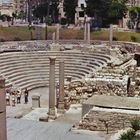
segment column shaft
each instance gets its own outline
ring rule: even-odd
[[[112,47],[113,35],[113,25],[111,23],[109,31],[109,39],[110,47]]]
[[[84,30],[84,40],[86,43],[87,39],[87,25],[85,21]]]
[[[52,57],[48,58],[50,59],[50,68],[49,83],[49,115],[51,116],[55,116],[55,105],[56,101],[55,90],[55,61],[56,57]]]
[[[57,24],[57,25],[56,38],[57,42],[59,42],[59,40],[60,28],[59,24]]]
[[[64,61],[63,60],[59,62],[59,99],[58,108],[60,113],[64,113],[64,95],[65,97],[64,92]]]
[[[7,140],[7,134],[6,119],[6,108],[5,93],[5,80],[4,79],[0,79],[0,139],[3,140]]]
[[[90,44],[90,22],[88,22],[87,25],[88,30],[87,35],[87,43]]]

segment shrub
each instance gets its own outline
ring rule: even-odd
[[[66,25],[67,23],[67,19],[65,18],[61,18],[61,25]]]
[[[131,36],[131,41],[134,42],[138,42],[138,41],[137,37],[133,36]]]
[[[134,130],[131,129],[129,130],[125,133],[124,133],[120,136],[119,140],[133,140],[134,136],[135,138],[135,134]]]
[[[140,135],[138,134],[137,133],[138,130],[140,130],[140,120],[136,119],[132,121],[131,122],[131,129],[129,130],[125,133],[121,134],[120,138],[117,140],[140,140]]]
[[[140,130],[140,120],[136,119],[132,121],[131,122],[131,128],[136,132],[138,130]]]

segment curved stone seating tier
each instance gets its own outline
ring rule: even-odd
[[[11,80],[6,82],[6,86],[8,87],[13,84],[16,84],[19,88],[21,83],[22,85],[22,82],[27,81],[29,81],[29,79],[36,79],[37,82],[39,77],[39,79],[42,78],[42,82],[44,78],[45,80],[49,81],[49,72],[47,76],[47,73],[44,73],[44,77],[40,77],[40,75],[37,76],[33,75],[29,75],[21,77],[18,77],[17,75],[17,78],[15,74],[16,79],[15,80],[11,79],[9,79]],[[73,80],[80,79],[81,79],[85,76],[82,76],[78,73],[79,74],[75,73],[77,74],[73,73],[70,72],[65,74],[65,78],[66,80],[67,76],[72,76],[73,78],[72,77]],[[56,76],[56,81],[60,80],[59,79],[58,80],[59,76],[57,73],[56,75],[55,78]],[[48,85],[48,82],[47,83]]]
[[[57,58],[57,59],[61,57],[62,58],[66,56],[66,57],[69,56],[69,60],[71,56],[71,60],[73,58],[78,58],[82,56],[83,59],[84,57],[88,59],[89,58],[94,58],[101,57],[99,58],[106,62],[106,60],[110,59],[110,57],[104,54],[105,55],[102,55],[98,53],[86,53],[76,52],[70,51],[72,52],[68,51],[70,52],[65,51],[67,52],[54,52],[50,51],[46,52],[40,52],[36,51],[34,52],[20,52],[6,53],[8,55],[1,55],[1,58],[4,57],[7,59],[8,57],[9,59],[15,56],[16,57],[20,56],[19,57],[21,58],[22,57],[28,58],[28,55],[30,59],[33,55],[33,57],[34,59],[36,55],[37,59],[39,59],[38,55],[39,56],[41,56],[41,58],[47,57],[48,58],[50,56],[56,56]],[[10,54],[12,55],[9,55]]]
[[[24,71],[23,72],[16,74],[18,75],[14,74],[13,73],[12,77],[8,76],[6,78],[10,80],[8,81],[14,81],[19,79],[17,78],[21,78],[24,79],[22,78],[27,77],[31,75],[36,75],[40,77],[43,76],[41,77],[49,78],[49,72],[42,72],[42,76],[41,73],[35,72],[30,71],[28,74],[26,74],[26,76],[22,74],[26,73]],[[85,74],[78,72],[74,71],[76,72],[70,72],[72,71],[69,70],[65,71],[65,77],[70,76],[74,76],[81,79],[81,78],[85,77]],[[57,71],[56,73],[56,77],[59,77],[59,73]]]
[[[6,72],[3,74],[2,75],[6,77],[9,77],[11,79],[19,75],[23,75],[22,74],[24,75],[30,73],[35,73],[39,75],[42,73],[47,74],[49,74],[49,67],[47,70],[46,66],[43,70],[43,67],[39,68],[33,68],[31,69],[23,67],[24,68],[18,69],[14,69],[16,70]],[[69,67],[67,68],[66,66],[65,71],[65,73],[78,73],[80,75],[84,76],[90,73],[90,70],[89,72],[84,70],[80,68],[79,69],[75,67]],[[56,73],[57,75],[59,71],[58,70],[56,66]]]
[[[67,78],[67,76],[71,76],[72,80],[76,80],[81,79],[87,76],[92,73],[99,68],[105,66],[110,59],[111,58],[107,55],[94,52],[94,53],[85,52],[73,51],[64,51],[60,52],[52,51],[32,51],[28,52],[10,52],[0,53],[0,72],[2,76],[6,79],[6,86],[10,86],[17,87],[22,89],[27,87],[30,89],[41,86],[45,86],[49,84],[49,57],[51,56],[55,56],[56,58],[56,64],[55,68],[56,74],[56,81],[60,80],[59,79],[59,62],[60,60],[64,60],[65,64],[65,78]]]
[[[72,61],[74,60],[77,61],[93,63],[91,62],[96,61],[98,60],[99,63],[103,63],[102,64],[107,62],[109,60],[103,59],[104,58],[97,56],[99,57],[95,56],[91,57],[88,58],[88,56],[82,56],[81,58],[79,57],[71,58],[70,56],[69,58],[65,57],[60,57],[62,58],[57,57],[56,61],[61,61],[59,60],[64,59],[66,62],[67,60]],[[4,59],[2,57],[0,61],[2,63],[12,63],[11,64],[15,62],[13,61],[18,61],[22,60],[23,62],[30,61],[28,62],[33,61],[34,63],[35,59],[36,59],[40,61],[46,60],[46,63],[48,60],[49,62],[48,57],[41,58],[35,57],[32,58],[31,56],[30,59],[28,55],[28,57],[20,57],[16,59],[15,60],[15,56],[14,56],[10,58]],[[12,61],[10,62],[9,61],[9,59]],[[87,57],[87,58],[83,58],[83,57]]]
[[[43,84],[48,85],[49,83],[49,78],[47,79],[42,79],[38,77],[39,78],[35,77],[29,77],[25,79],[24,77],[21,81],[18,82],[20,83],[6,83],[8,88],[9,87],[11,86],[11,85],[22,89],[26,88],[27,84],[30,85],[34,84],[35,82],[38,86],[38,84]],[[74,80],[81,79],[81,77],[77,77],[76,79],[74,78],[72,79]],[[56,82],[59,80],[57,76],[56,78]],[[70,75],[74,77],[76,77],[74,75]]]
[[[9,69],[13,69],[13,67],[19,67],[25,65],[26,66],[30,66],[28,67],[34,66],[35,63],[35,65],[40,67],[40,66],[44,67],[44,66],[48,67],[49,66],[49,62],[47,61],[48,62],[44,61],[46,62],[42,61],[39,61],[35,62],[35,60],[32,62],[28,62],[30,61],[26,62],[26,61],[24,62],[26,63],[20,62],[24,60],[18,61],[20,60],[16,61],[15,61],[11,63],[7,62],[8,63],[1,63],[0,61],[1,67],[0,71],[1,70],[2,71],[8,70],[7,69],[11,70]],[[71,65],[72,66],[77,66],[81,67],[84,65],[84,63],[80,63],[76,61],[71,62],[67,61],[66,61],[65,65],[67,66]],[[95,67],[94,65],[98,66],[99,68],[100,64],[101,63],[95,62],[90,63],[92,64],[87,63],[86,62],[85,60],[85,64],[87,64],[89,66],[87,67],[83,67],[84,68],[88,70],[92,68],[96,68]],[[58,64],[59,63],[56,63],[56,67]]]
[[[31,65],[30,62],[24,62],[26,63],[21,62],[22,60],[20,61],[15,61],[11,63],[12,62],[8,63],[0,63],[1,67],[1,69],[0,67],[1,72],[5,72],[10,71],[16,68],[18,69],[19,67],[19,69],[24,67],[27,68],[25,67],[31,68],[29,69],[36,67],[34,68],[40,67],[38,68],[43,67],[44,69],[44,67],[48,68],[49,66],[49,62],[46,63],[46,61],[44,62],[31,62]],[[99,63],[100,62],[95,62],[91,64],[84,62],[86,63],[81,63],[80,61],[80,63],[75,61],[73,62],[69,62],[65,61],[65,67],[73,67],[71,66],[75,67],[79,68],[77,67],[84,69],[88,71],[92,69],[95,69],[96,67],[100,67],[100,65],[104,65]],[[56,67],[58,67],[58,65],[60,64],[56,63]],[[89,67],[84,67],[87,66]]]
[[[45,75],[49,75],[49,73],[44,73],[44,77],[43,75],[41,78],[40,74],[38,74],[31,76],[33,75],[29,76],[31,75],[23,76],[22,78],[18,77],[21,78],[17,80],[13,83],[20,83],[23,79],[28,78],[32,77],[30,78],[37,78],[35,77],[43,79],[45,78],[48,79],[49,77],[50,76],[45,76]],[[80,78],[85,77],[85,74],[79,72],[75,72],[75,74],[73,71],[73,73],[70,71],[65,71],[65,75],[67,76],[67,75],[71,76],[73,74],[73,77],[75,75],[76,77],[76,75],[80,77]],[[57,72],[55,77],[59,78],[57,77],[59,77],[59,72],[58,74]],[[15,81],[12,79],[10,79],[10,81]]]

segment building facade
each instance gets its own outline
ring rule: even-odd
[[[78,3],[76,8],[75,19],[75,25],[78,26],[83,26],[85,20],[85,16],[86,17],[88,16],[86,15],[84,10],[83,9],[87,7],[85,0],[78,0]]]
[[[11,16],[12,16],[12,13],[14,13],[16,9],[15,10],[16,5],[14,0],[0,0],[0,11],[2,15],[5,14]]]
[[[19,12],[22,11],[26,12],[27,6],[27,0],[15,0],[15,8],[17,13],[21,13]]]

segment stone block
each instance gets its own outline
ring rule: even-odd
[[[32,108],[40,108],[40,96],[38,95],[33,95],[32,98]]]
[[[48,122],[48,116],[44,117],[40,117],[39,120],[40,121],[44,122]]]

